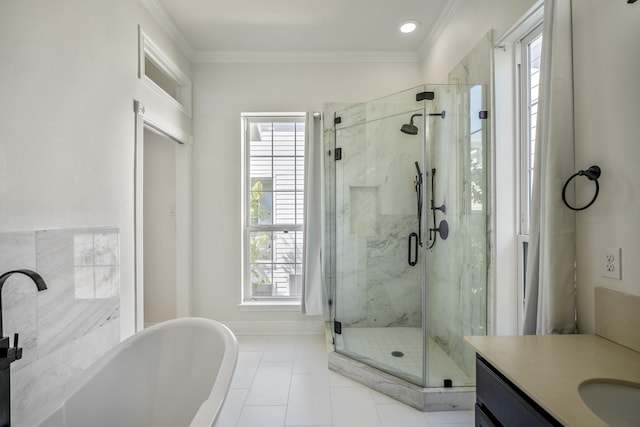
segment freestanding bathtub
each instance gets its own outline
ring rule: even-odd
[[[61,393],[27,419],[17,421],[23,427],[94,427],[109,426],[130,427],[156,426],[179,427],[183,426],[201,427],[213,425],[226,396],[235,368],[238,352],[238,343],[231,331],[219,322],[198,318],[181,318],[154,325],[120,343],[74,381]]]

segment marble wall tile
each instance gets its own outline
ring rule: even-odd
[[[335,211],[327,213],[335,215],[336,257],[336,318],[348,325],[367,326],[415,326],[421,324],[421,265],[410,267],[407,261],[408,234],[417,230],[417,200],[415,186],[416,174],[415,161],[423,162],[421,139],[402,134],[399,128],[411,118],[409,113],[377,121],[355,124],[337,128],[335,144],[343,149],[342,161],[334,162],[335,184]],[[381,102],[369,114],[378,114],[382,111],[395,111],[396,104],[385,110]],[[361,105],[349,110],[351,117],[361,117]]]
[[[12,418],[17,421],[25,413],[44,403],[108,350],[120,342],[119,329],[119,229],[112,227],[99,227],[23,232],[0,233],[0,271],[21,268],[27,268],[37,271],[47,283],[47,290],[39,293],[30,279],[16,275],[7,281],[2,292],[5,324],[4,334],[20,332],[24,358],[11,364],[12,382]]]
[[[12,373],[12,418],[17,421],[62,391],[72,380],[76,378],[102,356],[111,348],[120,341],[120,326],[119,321],[115,319],[79,338],[70,342],[49,354],[41,356],[27,367]]]
[[[349,191],[350,233],[355,236],[375,236],[379,234],[379,196],[378,187],[350,186]]]
[[[112,254],[118,250],[117,235],[113,229],[107,234],[104,229],[66,229],[64,230],[46,230],[37,232],[38,270],[49,283],[49,291],[38,297],[39,325],[38,331],[39,351],[49,352],[88,333],[110,319],[119,317],[119,264],[110,265],[106,273],[98,261],[105,262],[108,257],[110,262],[118,262],[118,257]],[[77,298],[77,289],[81,289],[86,298]],[[104,238],[109,234],[116,235],[115,238]],[[81,260],[80,264],[76,267],[75,260]],[[113,288],[117,288],[118,292],[113,292]],[[96,236],[103,236],[102,240]]]

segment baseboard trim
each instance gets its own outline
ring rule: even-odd
[[[321,335],[325,333],[325,323],[322,319],[318,321],[220,321],[224,324],[236,335],[276,335],[299,334],[317,334]]]

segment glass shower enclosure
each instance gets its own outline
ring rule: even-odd
[[[326,228],[329,260],[326,273],[330,286],[330,303],[334,344],[337,352],[422,387],[474,386],[474,353],[463,344],[464,335],[486,335],[487,317],[487,126],[484,87],[479,85],[425,85],[335,112],[332,127],[325,138],[326,152],[330,157],[325,163],[327,214]]]

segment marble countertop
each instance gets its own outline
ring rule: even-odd
[[[565,426],[606,426],[607,424],[594,414],[581,399],[578,388],[583,381],[594,379],[610,379],[640,383],[640,353],[595,335],[546,335],[542,336],[499,336],[465,337],[465,341],[469,344],[482,356]]]

